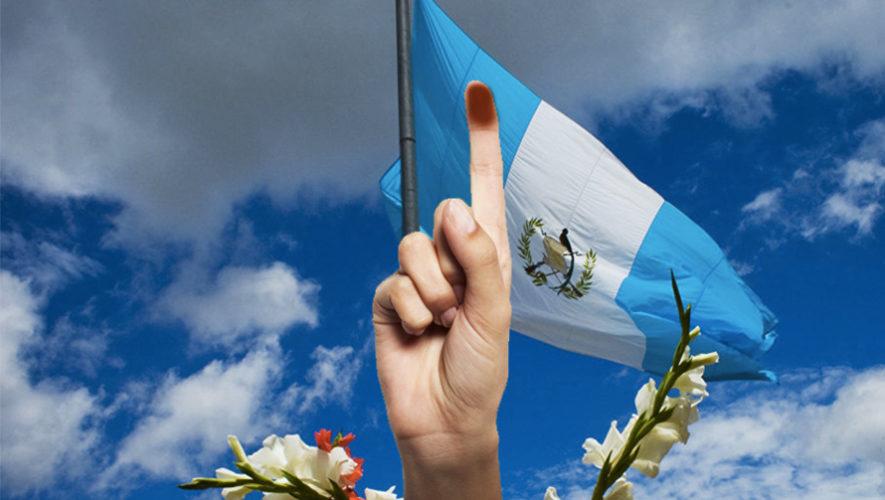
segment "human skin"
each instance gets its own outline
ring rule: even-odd
[[[403,237],[398,250],[400,269],[377,286],[373,308],[377,368],[389,420],[402,459],[406,498],[410,500],[462,498],[497,499],[502,498],[498,457],[497,412],[507,380],[510,303],[511,261],[507,235],[498,121],[493,96],[484,83],[470,82],[465,93],[470,144],[471,207],[460,200],[446,200],[435,208],[433,240],[418,231]]]

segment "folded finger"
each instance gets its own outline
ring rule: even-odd
[[[442,272],[433,243],[424,233],[415,232],[408,235],[401,240],[399,247],[399,257],[401,272],[409,276],[424,304],[433,314],[439,324],[448,327],[453,319],[458,302],[452,286]]]
[[[379,315],[376,311],[376,317],[383,316],[382,320],[386,319],[387,323],[399,322],[405,332],[414,335],[421,335],[433,321],[433,315],[425,305],[412,281],[407,275],[395,274],[383,282],[376,293],[376,305],[384,312]]]

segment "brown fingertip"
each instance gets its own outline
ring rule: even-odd
[[[467,112],[468,120],[471,125],[480,127],[487,126],[493,126],[497,119],[493,96],[490,89],[483,83],[478,81],[473,81],[468,84],[465,94]]]

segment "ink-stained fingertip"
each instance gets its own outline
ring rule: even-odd
[[[468,122],[471,127],[494,127],[497,123],[497,118],[493,95],[490,89],[483,83],[479,81],[471,81],[467,86],[465,93],[465,99],[467,112]]]

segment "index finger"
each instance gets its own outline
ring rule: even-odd
[[[492,238],[499,250],[508,244],[506,235],[505,202],[503,187],[503,164],[499,136],[499,124],[493,96],[489,88],[479,81],[473,81],[468,84],[465,94],[465,99],[470,145],[471,204],[475,218]]]

